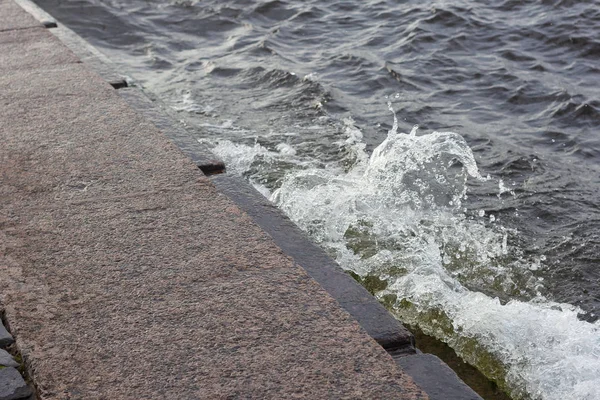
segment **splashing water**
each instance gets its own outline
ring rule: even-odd
[[[571,398],[600,399],[600,325],[581,321],[576,317],[580,310],[574,306],[547,301],[540,292],[544,281],[531,273],[540,267],[540,260],[528,260],[516,246],[509,246],[509,238],[519,233],[492,222],[480,211],[479,218],[467,215],[463,204],[467,197],[467,179],[486,180],[479,173],[472,151],[462,136],[451,132],[437,132],[417,136],[417,125],[410,134],[397,133],[398,123],[394,112],[394,123],[385,140],[368,157],[359,131],[348,120],[347,139],[342,145],[352,147],[354,164],[348,169],[335,167],[319,168],[305,164],[300,168],[288,169],[270,198],[276,204],[345,268],[363,276],[376,276],[385,282],[385,288],[376,294],[399,318],[448,343],[461,356],[497,382],[515,398],[554,400]],[[252,147],[221,140],[214,150],[241,173],[249,172],[255,162],[272,164],[283,157],[298,157],[283,144],[276,150],[269,150],[257,144]]]

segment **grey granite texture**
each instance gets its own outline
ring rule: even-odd
[[[2,349],[0,349],[0,366],[11,367],[15,367],[15,368],[19,367],[19,365],[10,354],[6,351]]]
[[[0,300],[41,399],[224,399],[228,398],[385,399],[423,399],[428,398],[351,316],[291,259],[248,216],[219,191],[155,126],[131,109],[103,80],[81,67],[75,57],[46,30],[34,28],[0,33],[0,143]]]
[[[112,86],[116,88],[128,87],[125,77],[115,72],[115,67],[107,57],[94,47],[92,46],[71,30],[65,26],[61,24],[56,29],[52,29],[52,33],[59,39],[82,61],[93,71],[99,75]]]
[[[42,24],[29,14],[22,11],[24,10],[11,0],[0,0],[0,32],[5,31],[12,30],[25,29],[35,27],[42,27]]]
[[[180,126],[165,114],[164,110],[164,106],[157,101],[153,101],[149,98],[137,88],[124,88],[119,90],[118,94],[125,99],[130,106],[140,113],[168,136],[179,149],[189,158],[193,161],[198,168],[208,175],[224,172],[225,166],[223,162],[210,151],[206,145],[200,143],[186,132],[184,128]]]
[[[53,17],[38,6],[30,0],[14,0],[19,6],[34,18],[46,28],[56,28],[58,25],[56,21]]]
[[[20,400],[29,397],[32,393],[31,388],[26,383],[18,371],[14,368],[0,368],[0,400]]]
[[[14,343],[14,339],[11,334],[7,331],[1,321],[0,324],[0,348],[3,348],[8,346]]]
[[[16,30],[12,30],[0,32],[0,67],[0,76],[16,70],[37,69],[42,66],[61,65],[68,63],[77,63],[81,62],[72,52],[60,43],[58,39],[48,32],[47,28],[41,27],[36,28]],[[5,19],[0,13],[0,22]]]

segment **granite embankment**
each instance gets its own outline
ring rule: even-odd
[[[408,333],[360,287],[309,244],[291,224],[247,190],[245,185],[223,175],[212,179],[203,173],[192,146],[174,126],[167,124],[135,90],[126,89],[121,93],[94,71],[57,38],[69,34],[64,30],[54,34],[37,20],[11,0],[0,0],[0,304],[6,324],[15,339],[10,351],[22,357],[27,374],[39,399],[89,399],[332,398],[425,399],[429,397],[398,364],[422,365],[424,359],[415,354]],[[435,378],[437,373],[426,370],[419,375]],[[220,163],[208,160],[209,169]]]

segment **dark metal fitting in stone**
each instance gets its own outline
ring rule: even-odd
[[[225,172],[225,163],[219,160],[213,160],[211,161],[206,163],[198,164],[197,165],[200,170],[206,175],[213,175],[220,174]]]
[[[126,88],[129,86],[126,80],[124,79],[122,80],[114,81],[110,81],[109,83],[113,88],[117,90],[119,89]]]
[[[27,398],[33,394],[31,389],[24,380],[20,373],[14,368],[2,368],[0,371],[0,400],[18,400]]]
[[[44,21],[40,21],[44,27],[48,28],[57,28],[58,26],[57,22],[53,20],[42,20]]]

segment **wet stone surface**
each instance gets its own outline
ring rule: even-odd
[[[31,388],[26,383],[18,371],[14,368],[0,368],[0,400],[17,400],[29,397],[32,393]]]
[[[2,349],[0,349],[0,368],[3,367],[13,367],[17,368],[19,365],[10,354],[6,351]]]
[[[0,323],[0,347],[4,347],[8,346],[14,342],[14,338],[12,336],[6,329],[2,323]]]
[[[392,356],[400,367],[411,375],[417,384],[427,392],[431,400],[482,400],[482,398],[469,387],[460,380],[452,369],[436,356],[432,354],[418,354],[409,356],[395,355]]]

